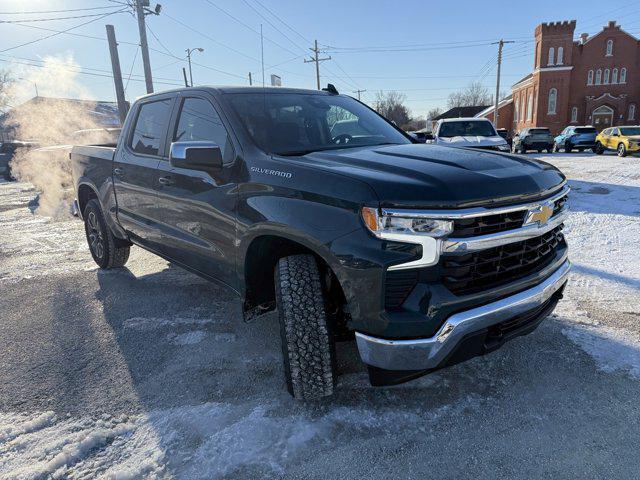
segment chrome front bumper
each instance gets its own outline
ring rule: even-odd
[[[457,313],[449,317],[434,336],[429,338],[409,340],[390,340],[373,337],[356,331],[357,345],[363,362],[369,365],[388,370],[426,370],[436,368],[446,360],[449,355],[466,335],[505,321],[526,313],[542,305],[566,284],[570,268],[570,263],[567,259],[557,270],[541,283],[527,290],[503,299],[469,310]]]

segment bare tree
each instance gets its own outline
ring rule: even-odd
[[[374,104],[374,109],[383,116],[400,127],[407,125],[411,122],[411,114],[409,109],[403,104],[406,100],[406,95],[396,91],[386,92],[379,91],[377,92]]]
[[[11,85],[14,81],[9,71],[4,70],[0,70],[0,112],[4,113],[9,109],[11,102],[12,98],[11,89]]]
[[[426,117],[428,121],[430,121],[434,119],[435,117],[439,116],[442,112],[442,111],[438,106],[437,108],[433,108],[429,110]]]
[[[465,90],[451,93],[448,100],[448,108],[471,106],[490,105],[493,100],[492,96],[488,89],[478,82],[472,82]]]

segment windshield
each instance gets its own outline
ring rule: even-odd
[[[443,122],[440,128],[438,136],[443,137],[470,136],[483,136],[487,137],[496,135],[495,131],[492,125],[489,121],[454,121],[450,122]]]
[[[550,134],[550,130],[546,128],[534,128],[536,129],[532,129],[528,132],[531,134],[541,134],[546,135]]]
[[[620,131],[622,135],[631,136],[640,135],[640,127],[622,127],[621,126]]]
[[[575,128],[574,133],[579,134],[593,134],[597,133],[597,132],[595,128],[585,127],[577,127],[579,128]]]
[[[283,155],[301,155],[315,151],[387,144],[407,144],[412,142],[376,113],[351,98],[339,96],[297,93],[236,93],[225,96],[256,144],[266,152]]]

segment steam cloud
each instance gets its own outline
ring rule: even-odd
[[[39,192],[39,204],[36,210],[38,214],[59,218],[70,215],[70,205],[73,199],[72,181],[69,157],[70,145],[78,142],[73,132],[86,129],[103,128],[89,112],[88,106],[59,101],[48,98],[47,101],[32,102],[10,111],[10,121],[20,126],[15,135],[16,140],[37,142],[40,147],[51,147],[32,150],[19,149],[11,162],[12,173],[18,180],[32,183]],[[23,82],[13,84],[12,98],[27,98],[32,91],[35,83],[41,96],[59,98],[75,98],[90,99],[90,95],[77,81],[79,66],[70,55],[65,57],[45,57],[44,68],[30,70],[21,74]],[[92,138],[91,143],[106,143],[108,135],[105,131],[105,139]]]

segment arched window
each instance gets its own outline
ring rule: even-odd
[[[592,85],[593,83],[594,76],[594,72],[593,70],[589,70],[588,72],[587,85]]]
[[[548,65],[554,65],[554,54],[555,52],[554,47],[550,47],[548,53]]]
[[[602,82],[602,70],[600,69],[599,68],[596,72],[595,80],[595,84],[599,86]]]
[[[617,84],[618,82],[618,69],[616,68],[615,67],[612,71],[612,78],[611,83],[613,84]]]
[[[606,44],[606,56],[612,56],[613,54],[613,40],[608,40]]]
[[[527,121],[531,121],[533,116],[533,93],[530,93],[529,95],[527,109]]]
[[[521,95],[520,104],[520,117],[523,121],[525,118],[525,111],[526,113],[525,106],[525,94]]]
[[[628,116],[628,120],[635,120],[636,106],[633,104],[632,103],[629,107]]]
[[[557,53],[556,65],[562,65],[563,63],[563,47],[559,47]]]
[[[553,88],[549,90],[548,101],[548,114],[556,114],[557,96],[557,89]]]
[[[604,78],[603,83],[605,84],[609,84],[610,80],[610,71],[609,69],[605,69],[604,74]]]
[[[578,115],[578,111],[577,107],[574,106],[571,111],[571,122],[576,124]]]
[[[514,104],[514,123],[517,123],[519,119],[519,103],[518,99],[515,99]]]
[[[627,72],[626,68],[622,68],[620,72],[620,83],[624,84],[625,82],[626,84],[626,76]]]

